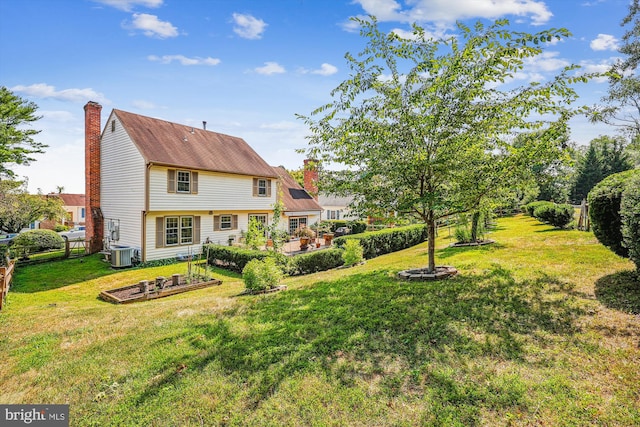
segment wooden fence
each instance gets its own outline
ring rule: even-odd
[[[9,266],[5,267],[0,267],[0,311],[4,304],[6,296],[9,290],[14,270],[15,266],[15,261],[9,261]]]

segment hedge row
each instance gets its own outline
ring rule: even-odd
[[[538,201],[527,204],[525,207],[526,212],[531,216],[543,222],[559,228],[566,228],[574,219],[574,210],[572,206],[567,204],[557,204],[547,201]]]
[[[385,254],[394,252],[414,246],[427,240],[427,227],[423,224],[410,226],[394,228],[390,228],[378,231],[361,233],[356,235],[348,235],[339,237],[334,240],[334,244],[339,247],[343,247],[347,240],[354,239],[359,240],[363,250],[364,259],[370,259]]]
[[[270,251],[263,251],[211,244],[204,251],[208,256],[208,264],[224,268],[238,273],[242,273],[246,265],[253,259],[263,260],[269,257],[275,257],[278,265],[285,273],[292,276],[308,274],[335,268],[343,264],[341,249],[328,249],[290,257]]]
[[[589,205],[589,215],[593,232],[598,240],[618,255],[631,258],[640,271],[640,256],[639,252],[640,242],[640,204],[638,200],[640,196],[640,170],[631,170],[608,176],[595,186],[589,193],[587,198]]]

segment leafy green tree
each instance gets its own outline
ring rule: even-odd
[[[601,136],[592,140],[584,156],[579,160],[571,193],[571,198],[574,203],[580,203],[594,186],[603,179],[610,175],[631,169],[633,165],[630,160],[630,157],[626,150],[625,139],[621,136],[614,137],[608,136]]]
[[[20,181],[0,180],[0,230],[9,233],[17,233],[34,221],[45,219],[54,219],[63,217],[65,213],[62,200],[58,197],[51,197],[40,194],[36,195],[29,194],[26,189],[26,183]]]
[[[250,249],[257,250],[264,246],[266,242],[265,231],[265,227],[262,222],[254,217],[249,219],[248,229],[246,235],[246,243]]]
[[[640,134],[640,79],[636,72],[640,59],[640,0],[633,0],[629,6],[628,14],[623,19],[620,25],[628,27],[622,38],[623,42],[619,50],[625,57],[616,62],[609,71],[609,87],[608,94],[602,98],[602,104],[592,108],[590,117],[592,121],[600,121],[617,127],[634,139]]]
[[[594,144],[590,144],[588,149],[584,157],[578,166],[576,175],[576,179],[572,189],[572,199],[574,203],[579,203],[584,199],[585,199],[591,189],[599,182],[603,179],[603,175],[602,166]]]
[[[34,115],[38,107],[35,103],[23,99],[15,95],[4,86],[0,86],[0,175],[11,178],[15,175],[12,169],[12,165],[27,165],[34,160],[30,155],[43,152],[47,146],[34,140],[33,137],[38,134],[41,130],[30,129],[30,125],[42,117]]]
[[[524,62],[541,54],[544,42],[569,36],[566,29],[554,29],[532,34],[510,31],[506,19],[488,26],[478,23],[472,28],[457,24],[462,36],[434,40],[420,27],[414,24],[412,38],[403,38],[394,33],[381,33],[373,16],[368,19],[355,19],[361,26],[361,35],[369,40],[360,55],[345,54],[352,75],[332,91],[333,101],[320,107],[307,116],[300,116],[312,130],[307,155],[328,165],[343,166],[342,173],[323,176],[325,186],[330,193],[355,196],[354,208],[358,213],[376,209],[418,219],[428,227],[428,270],[435,270],[435,224],[439,218],[476,208],[483,199],[506,183],[517,180],[536,156],[555,148],[571,114],[569,105],[577,97],[570,84],[587,77],[570,78],[568,73],[576,67],[568,67],[550,81],[501,90],[501,86],[523,68]],[[519,148],[514,145],[512,134],[523,131],[537,131],[538,135]]]

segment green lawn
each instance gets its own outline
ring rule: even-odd
[[[137,282],[144,278],[185,272],[186,264],[114,272],[97,257],[20,268],[0,319],[0,403],[69,403],[72,426],[305,425],[463,425],[596,425],[619,426],[640,425],[640,285],[628,260],[621,259],[599,244],[591,233],[555,230],[528,217],[500,218],[497,229],[489,236],[498,243],[480,248],[448,248],[447,230],[441,231],[437,262],[458,267],[460,276],[446,281],[423,283],[397,281],[398,270],[427,265],[426,243],[404,251],[370,260],[365,265],[284,280],[289,290],[265,296],[237,296],[244,288],[239,276],[218,269],[215,276],[225,282],[221,286],[137,304],[117,306],[96,299],[100,291]]]

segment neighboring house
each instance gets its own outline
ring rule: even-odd
[[[73,226],[85,225],[86,214],[85,216],[86,209],[85,194],[75,194],[61,193],[56,195],[61,198],[63,202],[63,207],[67,215],[63,224],[75,227]]]
[[[279,178],[279,196],[285,207],[283,212],[284,226],[287,231],[292,235],[299,228],[305,226],[310,226],[320,221],[321,217],[322,208],[312,196],[296,182],[294,178],[282,167],[274,167],[273,169]]]
[[[322,220],[344,220],[348,221],[361,219],[357,215],[353,214],[348,206],[354,199],[350,197],[342,197],[320,194],[318,198],[318,202],[323,210]]]
[[[86,209],[85,194],[49,193],[44,197],[57,197],[61,199],[63,203],[63,208],[66,213],[66,215],[58,220],[47,220],[37,221],[31,224],[30,228],[52,229],[61,224],[70,227],[85,225],[85,215]]]
[[[107,243],[139,248],[142,261],[170,258],[190,251],[197,253],[205,241],[227,244],[230,239],[238,239],[242,231],[247,231],[250,216],[259,216],[271,223],[277,192],[277,183],[279,176],[243,139],[113,109],[102,132],[100,122],[101,104],[90,102],[85,105],[86,226],[90,252],[102,251],[105,238]],[[304,210],[300,215],[312,216],[311,211]]]

